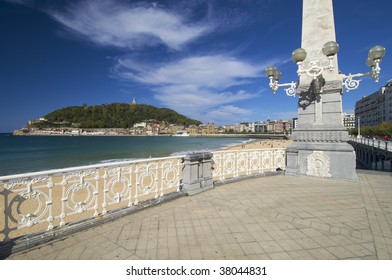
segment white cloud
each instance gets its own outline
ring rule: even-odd
[[[119,66],[122,66],[122,69],[118,68],[119,71],[126,70],[122,74],[130,78],[146,84],[161,84],[180,85],[187,84],[202,85],[208,87],[219,88],[223,88],[244,83],[246,79],[253,78],[260,76],[260,67],[229,57],[222,55],[211,55],[209,56],[198,56],[188,57],[181,60],[158,67],[151,70],[145,68],[146,66],[138,64],[131,60],[124,59],[119,61]]]
[[[161,87],[156,89],[157,94],[155,94],[155,98],[165,105],[180,111],[195,114],[205,112],[212,108],[222,105],[249,99],[256,97],[256,95],[242,91],[234,93],[230,92],[224,92],[220,93],[215,91],[191,86],[183,85],[185,86],[177,86]]]
[[[212,55],[210,56],[195,56],[189,57],[163,65],[153,65],[146,63],[138,63],[129,58],[124,58],[119,60],[117,65],[113,69],[113,73],[121,78],[146,84],[152,86],[155,93],[154,97],[162,104],[189,116],[196,117],[203,121],[213,120],[217,122],[219,116],[225,119],[234,114],[247,115],[248,111],[241,109],[230,104],[254,98],[259,94],[246,92],[245,90],[229,90],[230,87],[243,85],[260,76],[260,67],[225,55]]]
[[[159,44],[165,45],[172,49],[180,49],[186,44],[198,37],[212,30],[212,27],[205,22],[189,23],[182,15],[167,11],[161,8],[157,5],[143,6],[134,6],[115,0],[98,0],[90,1],[86,0],[76,4],[68,6],[66,12],[60,11],[50,12],[51,16],[69,30],[85,39],[100,45],[132,49]]]
[[[238,106],[229,105],[225,105],[211,110],[206,113],[205,119],[218,124],[230,124],[237,123],[243,121],[248,120],[248,117],[254,112],[251,110],[245,109],[237,107]]]

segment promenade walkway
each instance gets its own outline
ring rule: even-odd
[[[184,197],[126,216],[114,221],[83,231],[24,252],[12,255],[7,259],[199,259],[392,259],[392,174],[372,171],[358,170],[359,182],[307,177],[271,176],[255,178],[219,186],[211,190],[194,196]]]

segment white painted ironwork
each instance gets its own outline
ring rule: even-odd
[[[12,238],[28,233],[51,229],[63,226],[69,223],[103,215],[110,211],[126,207],[131,207],[146,199],[158,199],[167,193],[179,191],[182,174],[182,162],[183,156],[170,157],[102,164],[30,173],[0,177],[0,241],[6,241]]]
[[[293,82],[289,83],[279,84],[278,81],[274,80],[273,77],[270,77],[270,81],[269,85],[273,93],[275,94],[277,90],[281,87],[288,87],[285,91],[288,97],[289,96],[295,97],[298,84],[297,82]]]
[[[235,150],[219,151],[213,152],[213,172],[212,172],[214,180],[223,180],[235,177],[243,176],[260,173],[273,172],[278,168],[285,169],[285,149],[253,149],[251,150]]]
[[[333,63],[333,56],[329,56],[328,59],[328,65],[326,66],[321,65],[320,61],[318,60],[310,61],[309,63],[310,67],[304,70],[302,66],[303,62],[297,62],[298,68],[297,73],[299,76],[306,73],[306,74],[314,79],[315,79],[319,76],[326,70],[332,71],[335,67]]]
[[[354,90],[358,88],[360,83],[363,80],[359,80],[353,79],[355,76],[351,74],[347,75],[349,76],[344,76],[343,79],[344,86],[346,90],[346,92],[349,92],[350,90]],[[359,77],[361,76],[357,76],[355,77]]]
[[[360,83],[363,80],[357,80],[352,78],[364,77],[366,76],[371,77],[372,77],[375,82],[379,82],[379,76],[381,69],[379,65],[380,65],[380,61],[378,60],[379,61],[375,61],[375,65],[372,67],[372,71],[364,73],[352,74],[346,75],[342,74],[341,77],[347,93],[351,90],[354,90],[358,88]]]

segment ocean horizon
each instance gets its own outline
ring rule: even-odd
[[[78,136],[74,137],[66,136],[14,136],[10,133],[0,133],[0,176],[12,175],[16,174],[96,164],[111,162],[160,157],[179,155],[200,151],[213,151],[229,146],[236,145],[254,140],[252,138],[198,137],[134,136]]]

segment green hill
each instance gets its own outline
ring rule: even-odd
[[[79,127],[84,128],[128,128],[133,127],[134,124],[146,120],[154,119],[158,121],[164,121],[169,124],[188,125],[198,125],[202,123],[200,121],[191,119],[183,115],[179,114],[173,110],[165,108],[158,108],[153,106],[141,104],[136,105],[132,105],[124,103],[111,103],[113,104],[88,106],[78,106],[66,107],[52,112],[43,117],[48,121],[33,124],[32,126],[47,127],[72,126],[72,124],[78,124]]]

